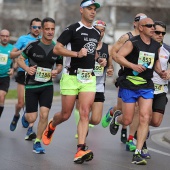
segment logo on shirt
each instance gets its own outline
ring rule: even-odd
[[[57,60],[57,57],[52,57],[53,60]]]
[[[33,57],[42,58],[43,58],[43,55],[38,55],[35,53],[33,53]]]
[[[161,55],[160,58],[168,59],[168,56],[165,56]]]
[[[96,49],[96,44],[92,42],[89,42],[85,44],[84,47],[85,48],[88,50],[88,53],[93,54]]]
[[[81,35],[89,36],[88,35],[87,33],[81,33]]]

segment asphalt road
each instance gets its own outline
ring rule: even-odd
[[[46,150],[46,154],[42,155],[39,155],[32,152],[32,147],[33,143],[29,141],[25,141],[24,138],[27,130],[22,127],[20,120],[17,129],[13,132],[9,131],[9,126],[12,119],[14,113],[14,109],[15,101],[6,101],[5,108],[3,114],[0,120],[0,170],[88,170],[135,170],[160,170],[169,170],[170,150],[170,144],[164,141],[163,138],[164,133],[170,130],[169,122],[170,118],[169,109],[170,111],[170,106],[168,103],[164,119],[160,128],[151,128],[151,133],[150,137],[147,142],[152,158],[148,160],[148,164],[144,166],[135,165],[131,163],[132,155],[134,153],[125,151],[125,145],[120,142],[120,130],[116,136],[111,135],[108,128],[102,128],[101,124],[90,129],[89,134],[87,138],[87,144],[94,153],[94,159],[90,162],[79,165],[73,163],[74,153],[75,155],[77,141],[74,137],[76,131],[76,127],[73,114],[68,121],[58,126],[55,132],[52,143],[48,146],[43,146]],[[108,109],[111,105],[116,103],[117,93],[112,83],[112,79],[108,79],[106,86],[106,100],[104,105],[104,109],[103,113],[106,113]],[[60,98],[54,98],[53,105],[50,114],[49,118],[51,118],[56,111],[60,110],[61,106]],[[10,88],[14,88],[15,84],[13,81]],[[34,129],[36,130],[37,123],[36,121]],[[55,84],[57,90],[59,86]],[[169,100],[170,98],[169,94],[168,96]]]

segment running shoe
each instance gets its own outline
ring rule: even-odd
[[[10,130],[13,131],[16,129],[18,121],[20,117],[20,116],[21,115],[17,116],[14,115],[13,119],[10,125]]]
[[[82,149],[78,150],[74,157],[74,162],[77,164],[82,164],[85,160],[87,162],[92,160],[93,158],[93,152],[90,150],[89,150]]]
[[[37,154],[45,154],[45,149],[42,147],[40,142],[37,142],[33,144],[33,152]]]
[[[147,148],[143,148],[141,152],[141,154],[142,158],[149,159],[151,159],[151,154],[150,156],[149,152]]]
[[[143,158],[142,158],[141,154],[137,153],[139,154],[133,154],[132,163],[138,165],[146,165],[147,163],[147,161]]]
[[[136,145],[132,142],[134,141],[130,140],[126,142],[126,151],[129,151],[134,152],[136,149]]]
[[[21,120],[22,124],[24,128],[28,128],[29,124],[27,120],[25,118],[25,112],[26,114],[25,110]]]
[[[36,135],[34,131],[33,133],[33,127],[29,127],[26,134],[25,140],[31,141],[36,138]]]
[[[112,135],[116,135],[117,131],[118,132],[119,127],[120,126],[115,123],[115,118],[122,114],[120,110],[116,110],[114,113],[114,115],[110,124],[110,132]]]
[[[102,118],[102,127],[106,128],[106,126],[107,128],[109,124],[113,117],[114,116],[110,115],[110,112],[113,111],[113,107],[111,107],[108,111]]]
[[[52,123],[52,120],[50,120],[44,132],[43,131],[42,140],[44,145],[49,145],[51,143],[53,134],[55,130],[50,129],[50,125],[49,127],[50,123]]]
[[[122,129],[121,132],[121,142],[125,144],[126,144],[127,140],[127,129]]]

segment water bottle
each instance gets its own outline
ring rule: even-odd
[[[139,73],[138,72],[133,70],[132,73],[133,71],[133,75],[137,76]],[[145,63],[141,66],[145,66],[143,67],[148,68],[149,64],[148,66],[148,63]]]

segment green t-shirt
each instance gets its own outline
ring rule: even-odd
[[[13,47],[13,45],[9,44],[6,46],[4,46],[0,45],[0,77],[6,77],[10,75],[8,74],[10,67],[11,69],[12,60],[10,58],[10,52],[12,51]]]

